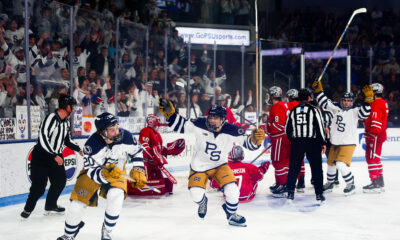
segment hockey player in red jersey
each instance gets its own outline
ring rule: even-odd
[[[298,96],[298,90],[296,89],[289,89],[286,94],[286,96],[288,100],[287,104],[288,106],[288,110],[290,111],[295,107],[299,105]],[[305,169],[304,160],[303,160],[301,165],[301,169],[299,174],[298,177],[296,188],[297,192],[304,192],[305,186],[304,178],[305,176]]]
[[[274,197],[286,197],[287,192],[286,189],[286,183],[289,170],[290,146],[290,142],[287,137],[285,131],[285,126],[287,117],[288,107],[286,103],[282,101],[282,90],[279,86],[274,86],[269,89],[269,96],[268,103],[273,105],[272,106],[269,113],[269,117],[267,125],[267,133],[271,138],[272,143],[271,154],[272,164],[275,169],[275,175],[276,183],[270,187],[272,193]]]
[[[366,148],[365,155],[368,166],[369,175],[371,180],[371,184],[363,187],[363,192],[368,193],[377,193],[384,192],[384,182],[382,173],[383,169],[381,161],[381,156],[382,146],[387,137],[386,133],[388,113],[389,111],[387,102],[383,98],[383,86],[379,83],[372,83],[373,96],[366,96],[365,95],[366,99],[370,99],[371,112],[369,116],[365,121],[365,134]]]
[[[157,193],[148,189],[129,188],[128,184],[128,193],[135,195],[157,195],[167,193],[172,193],[173,187],[173,182],[169,179],[164,177],[161,168],[168,163],[166,159],[167,155],[178,155],[184,150],[185,146],[184,139],[178,139],[177,141],[167,144],[167,147],[163,147],[163,141],[158,129],[159,126],[163,126],[158,116],[154,114],[149,114],[146,120],[147,127],[143,128],[140,132],[139,137],[139,141],[142,145],[145,171],[148,181],[148,185],[158,189],[162,193]]]
[[[258,182],[263,179],[264,174],[266,173],[269,167],[270,163],[269,161],[262,163],[260,167],[255,166],[254,164],[248,163],[243,163],[242,161],[244,158],[244,152],[242,147],[236,144],[232,149],[232,150],[229,154],[230,160],[228,164],[231,168],[235,176],[240,192],[239,202],[242,203],[250,202],[254,197],[258,186]],[[219,189],[220,187],[216,181],[213,179],[210,183],[211,187]]]

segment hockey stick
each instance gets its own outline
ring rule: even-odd
[[[267,151],[273,146],[271,145],[269,146],[262,151],[257,157],[250,162],[252,164],[253,163]]]
[[[318,79],[318,81],[321,81],[322,77],[325,73],[329,64],[332,59],[335,52],[342,40],[351,22],[355,15],[359,14],[360,13],[366,13],[367,11],[367,9],[365,8],[360,8],[356,10],[355,10],[351,16],[346,26],[344,31],[343,32],[336,45],[330,56],[330,57],[327,62],[323,70]]]

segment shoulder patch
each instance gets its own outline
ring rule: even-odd
[[[208,131],[208,129],[206,125],[206,118],[204,117],[200,117],[194,120],[191,120],[193,124],[197,127]]]
[[[89,155],[92,153],[92,149],[89,145],[85,145],[83,149],[84,154]]]
[[[244,130],[241,128],[235,125],[229,123],[225,123],[223,127],[222,128],[220,133],[223,133],[234,136],[239,136],[244,134]]]

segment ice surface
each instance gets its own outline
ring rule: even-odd
[[[357,194],[347,197],[343,196],[344,181],[340,179],[341,185],[326,196],[327,200],[325,206],[315,207],[316,202],[313,190],[310,186],[310,169],[306,163],[306,192],[295,194],[294,207],[285,206],[285,199],[273,199],[267,189],[274,182],[272,167],[260,184],[256,197],[252,202],[239,205],[239,213],[247,218],[248,227],[244,228],[229,226],[222,208],[223,200],[221,192],[212,191],[208,192],[208,212],[204,220],[199,219],[197,215],[197,205],[192,202],[183,177],[178,177],[178,182],[173,195],[155,198],[147,197],[136,197],[128,196],[113,235],[113,240],[178,239],[197,239],[201,240],[224,239],[230,240],[237,239],[257,239],[286,240],[293,239],[297,240],[328,239],[336,240],[347,239],[363,239],[380,240],[400,239],[400,209],[399,205],[400,193],[400,159],[399,161],[383,162],[386,192],[381,194],[362,194],[362,186],[369,183],[366,163],[362,162],[353,163],[352,170],[355,176]],[[65,216],[43,216],[44,200],[40,200],[35,210],[27,221],[21,221],[19,215],[23,208],[22,204],[0,208],[0,240],[54,240],[63,234]],[[76,240],[85,240],[100,239],[100,232],[104,214],[105,200],[100,200],[99,208],[87,208],[84,220],[86,224],[77,237]],[[64,195],[59,199],[59,204],[68,207],[68,195]]]

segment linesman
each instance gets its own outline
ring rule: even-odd
[[[311,89],[301,89],[299,92],[299,98],[300,104],[291,110],[285,126],[287,136],[291,142],[291,149],[289,165],[289,172],[287,182],[288,200],[293,200],[296,181],[305,155],[309,161],[314,182],[314,187],[317,201],[321,204],[325,201],[323,193],[322,152],[324,152],[326,148],[324,128],[323,121],[320,110],[310,103],[312,94]]]
[[[64,213],[65,209],[57,205],[57,201],[66,184],[66,174],[63,162],[62,151],[66,145],[74,151],[79,151],[82,155],[80,147],[75,143],[72,142],[69,131],[70,127],[69,118],[73,110],[73,106],[76,105],[76,100],[70,96],[62,94],[58,99],[59,107],[55,112],[45,117],[40,126],[38,141],[32,150],[31,161],[31,185],[29,195],[25,205],[24,210],[21,214],[21,218],[28,218],[35,207],[38,199],[44,194],[48,179],[50,182],[50,187],[46,198],[45,209],[47,214],[58,213]]]

